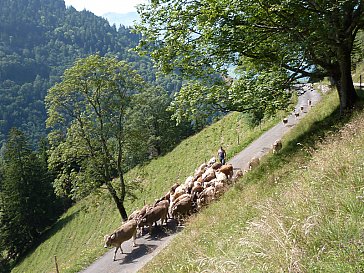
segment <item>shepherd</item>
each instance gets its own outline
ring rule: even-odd
[[[221,164],[224,165],[225,163],[226,157],[226,153],[224,149],[223,149],[221,145],[217,153],[219,159]]]

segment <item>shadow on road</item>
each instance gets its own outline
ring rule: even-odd
[[[153,226],[151,234],[150,235],[148,229],[145,230],[141,236],[137,238],[137,245],[132,251],[128,253],[124,253],[124,257],[117,260],[120,266],[122,265],[136,263],[140,258],[153,252],[157,249],[159,245],[158,241],[162,241],[169,236],[173,235],[179,232],[183,229],[183,226],[179,226],[177,222],[173,219],[169,219],[166,225],[160,226]]]
[[[180,232],[183,228],[183,226],[179,226],[176,220],[172,219],[168,219],[168,220],[167,224],[162,226],[158,225],[159,226],[153,226],[150,235],[148,229],[144,229],[142,236],[145,240],[160,240],[175,233]]]
[[[133,252],[127,253],[125,254],[124,258],[118,259],[120,261],[119,263],[120,265],[125,264],[133,263],[134,261],[147,254],[152,252],[158,247],[157,245],[145,244],[139,244],[131,251]]]

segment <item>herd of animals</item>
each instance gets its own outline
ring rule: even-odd
[[[233,166],[230,164],[223,165],[216,161],[216,157],[212,157],[209,162],[201,164],[195,171],[193,176],[189,176],[182,185],[175,183],[164,196],[154,202],[154,204],[146,205],[141,209],[133,212],[125,223],[111,234],[105,236],[105,247],[109,247],[114,246],[115,248],[113,259],[115,261],[118,248],[122,254],[121,243],[133,238],[133,246],[135,246],[135,241],[138,233],[142,236],[144,227],[148,227],[150,234],[154,223],[156,227],[159,220],[160,225],[167,224],[168,219],[174,219],[180,224],[183,219],[195,212],[198,212],[202,207],[207,205],[217,198],[226,191],[233,181],[244,175],[247,170],[240,170],[236,171],[233,179]],[[256,156],[248,164],[248,171],[260,165],[260,159]],[[281,140],[276,140],[272,146],[273,155],[283,148]],[[293,112],[297,119],[300,112],[304,112],[304,107],[301,106]],[[308,99],[307,104],[308,108],[312,107],[312,101]],[[287,124],[289,119],[284,118],[282,123]]]
[[[217,198],[222,195],[235,180],[244,175],[247,170],[243,171],[239,169],[235,173],[233,178],[234,171],[233,166],[229,164],[222,165],[221,163],[217,162],[215,157],[212,157],[209,162],[201,164],[195,171],[193,175],[188,177],[183,184],[174,183],[165,195],[158,199],[152,204],[147,204],[142,208],[131,213],[126,222],[111,234],[105,236],[105,247],[115,247],[113,259],[115,261],[118,248],[123,255],[121,244],[129,239],[133,238],[133,245],[134,247],[137,234],[143,235],[143,229],[147,226],[150,234],[153,226],[153,223],[156,227],[159,221],[160,225],[167,224],[168,219],[174,219],[179,224],[187,217],[193,213],[197,212],[203,207],[207,205]],[[281,140],[276,140],[272,147],[273,154],[277,152],[282,148],[282,144]],[[253,158],[248,165],[248,169],[250,170],[256,167],[260,164],[259,158]]]

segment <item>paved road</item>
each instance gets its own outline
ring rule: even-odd
[[[154,229],[152,235],[144,235],[136,240],[137,246],[133,249],[131,240],[122,244],[124,254],[118,252],[116,257],[118,261],[112,262],[114,249],[111,250],[97,260],[89,267],[81,272],[86,273],[114,273],[118,272],[129,273],[137,272],[141,268],[161,251],[178,233],[182,228],[177,226],[173,221],[169,220],[167,227]],[[306,92],[300,96],[296,109],[288,118],[288,124],[279,123],[265,133],[245,149],[229,161],[233,166],[235,171],[239,169],[244,170],[248,169],[248,162],[254,157],[260,157],[269,152],[275,140],[279,139],[293,127],[307,112],[310,108],[308,105],[308,100],[311,100],[313,106],[320,100],[320,96],[318,92],[314,90],[307,85],[302,87]],[[295,111],[300,114],[297,118],[294,114]],[[300,110],[301,106],[303,106],[303,111]]]
[[[316,91],[310,88],[303,94],[304,95],[299,96],[297,105],[295,109],[289,117],[288,115],[288,121],[287,125],[282,122],[278,124],[266,132],[228,162],[234,166],[234,170],[248,170],[248,164],[252,158],[256,157],[260,158],[271,150],[273,144],[276,140],[281,139],[283,135],[289,131],[293,126],[297,124],[308,111],[321,99],[320,94]],[[311,106],[308,105],[308,100],[311,100]],[[299,113],[298,117],[295,116],[295,113]],[[301,111],[301,106],[303,106],[303,111]]]

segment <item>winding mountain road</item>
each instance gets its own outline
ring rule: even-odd
[[[84,273],[117,273],[115,272],[131,273],[136,272],[144,266],[164,248],[168,245],[171,240],[175,237],[182,228],[177,226],[174,221],[169,220],[167,226],[162,228],[159,227],[154,229],[151,235],[148,234],[136,239],[137,246],[133,248],[131,240],[127,241],[122,244],[124,255],[118,252],[116,257],[117,261],[113,261],[114,248],[97,260],[90,266],[81,272]],[[233,165],[235,171],[239,169],[243,170],[247,170],[249,161],[255,157],[261,157],[269,152],[274,142],[279,139],[301,120],[301,119],[321,98],[320,93],[313,89],[311,85],[307,84],[301,86],[302,93],[299,97],[295,112],[300,114],[297,118],[293,113],[288,116],[288,123],[281,122],[266,132],[242,151],[227,162]],[[312,102],[311,106],[307,105],[309,100]],[[303,111],[299,108],[303,107]]]

